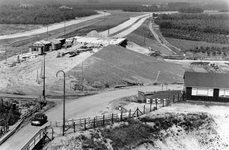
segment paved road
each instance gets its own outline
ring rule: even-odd
[[[121,89],[113,91],[108,91],[98,94],[91,96],[84,97],[74,100],[70,100],[66,102],[66,119],[74,118],[87,117],[93,116],[100,115],[100,111],[106,111],[109,104],[112,100],[117,99],[123,97],[134,95],[140,90],[143,91],[156,91],[161,90],[161,86],[141,86],[139,87],[135,87],[127,89]],[[4,143],[0,146],[0,150],[15,150],[19,149],[38,131],[42,127],[34,127],[29,124],[27,125],[17,132]],[[55,121],[62,120],[62,105],[58,105],[58,106],[52,109],[47,112],[47,115],[50,121],[54,122]],[[182,85],[170,85],[169,84],[168,89],[177,89],[181,90],[182,89]]]
[[[109,29],[109,35],[116,33],[130,26],[136,22],[138,20],[144,17],[148,16],[148,14],[143,14],[145,15],[135,16],[137,17],[132,17],[127,21],[113,28]],[[101,32],[99,33],[104,37],[108,36],[108,30]]]
[[[121,38],[126,36],[135,30],[142,25],[144,21],[148,18],[149,18],[149,14],[147,14],[147,15],[141,18],[140,20],[133,24],[127,29],[113,36],[116,37]]]
[[[81,18],[77,20],[66,21],[65,23],[64,22],[53,24],[48,26],[48,31],[51,31],[65,27],[64,26],[64,23],[67,28],[68,25],[69,26],[80,23],[93,19],[106,16],[109,15],[110,15],[110,13],[98,12],[99,14],[86,17]],[[21,33],[0,36],[0,39],[8,39],[22,37],[26,36],[30,36],[40,34],[47,32],[47,27],[44,27],[37,29]]]

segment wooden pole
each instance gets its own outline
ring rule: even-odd
[[[75,120],[73,123],[74,130],[74,134],[76,130],[75,129]]]
[[[152,101],[150,104],[150,113],[152,110]]]
[[[131,108],[129,111],[129,118],[131,118]]]
[[[113,123],[113,112],[112,114],[112,125]]]
[[[139,116],[138,111],[138,107],[137,110],[137,118]]]
[[[143,113],[144,115],[146,113],[145,106],[144,104]]]
[[[86,124],[86,120],[85,118],[84,125],[84,129],[86,130],[87,129]]]
[[[95,121],[96,123],[96,118],[94,118],[94,129],[96,125]]]
[[[103,115],[103,127],[105,124],[105,115]]]

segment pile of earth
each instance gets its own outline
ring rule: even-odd
[[[169,63],[163,60],[159,60],[155,58],[129,50],[120,46],[110,45],[101,50],[88,58],[81,64],[74,67],[74,68],[67,72],[66,79],[66,84],[71,85],[65,88],[72,88],[66,91],[76,90],[75,91],[82,89],[82,85],[84,85],[84,89],[93,90],[106,88],[113,87],[117,85],[133,85],[152,84],[156,82],[165,83],[170,83],[183,82],[183,74],[185,70],[179,65]],[[63,81],[57,81],[53,87],[53,91],[57,91],[62,90],[63,85]]]
[[[201,150],[210,149],[216,149],[225,150],[229,148],[227,143],[222,142],[219,135],[216,130],[217,127],[213,119],[210,114],[206,113],[166,113],[164,114],[157,114],[143,117],[138,120],[131,119],[121,123],[94,130],[86,131],[80,134],[71,134],[65,137],[56,138],[50,145],[48,149],[84,149],[123,150],[129,149],[140,150],[160,149],[167,150],[175,149],[178,150],[188,150],[197,149]]]

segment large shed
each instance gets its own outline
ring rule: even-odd
[[[48,42],[52,42],[51,43],[52,50],[56,50],[61,49],[62,45],[60,40],[54,39],[53,39]]]
[[[214,101],[229,102],[229,74],[219,73],[214,73],[198,72],[194,72],[186,71],[184,75],[184,86],[186,94],[186,99],[189,100],[193,100],[210,101]]]

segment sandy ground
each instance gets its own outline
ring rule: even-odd
[[[23,62],[19,63],[17,63],[15,67],[10,67],[4,64],[6,62],[1,60],[0,65],[1,69],[0,76],[0,90],[4,92],[26,93],[34,94],[37,93],[42,90],[42,82],[41,75],[44,72],[41,73],[44,57],[42,56],[37,56],[39,57],[29,59]],[[69,58],[69,55],[65,55],[64,57],[57,58],[58,52],[62,53],[64,52],[76,50],[80,45],[75,44],[73,47],[66,49],[62,49],[57,51],[53,51],[49,53],[45,56],[46,72],[46,78],[47,88],[53,83],[59,79],[55,77],[58,70],[62,70],[66,72],[70,70],[78,64],[82,62],[84,60],[92,55],[93,53],[88,52],[84,52],[80,53],[80,55],[73,57]],[[14,56],[7,60],[7,63],[11,64],[12,62],[16,61],[17,57],[18,56]],[[99,49],[94,49],[95,53]]]
[[[5,60],[0,62],[0,91],[4,92],[13,93],[17,93],[34,94],[41,93],[43,86],[41,76],[41,67],[43,66],[43,62],[44,58],[42,56],[38,56],[38,57],[27,60],[21,63],[17,63],[15,67],[10,67],[4,63],[6,62]],[[47,84],[46,88],[49,89],[58,78],[55,77],[57,70],[63,70],[66,72],[70,70],[78,64],[79,64],[94,53],[84,52],[77,56],[70,58],[66,56],[60,58],[56,58],[57,54],[67,51],[75,50],[81,45],[74,45],[73,47],[66,49],[55,51],[49,53],[45,56],[46,68],[46,84]],[[148,14],[134,17],[119,26],[113,28],[110,30],[114,33],[124,29],[126,29],[117,35],[117,37],[122,37],[128,34],[133,31],[141,25],[148,16]],[[145,53],[147,51],[135,45],[130,48],[137,51]],[[11,64],[17,60],[17,56],[12,57],[7,59],[7,60],[7,64]],[[136,24],[134,22],[140,18],[140,19]],[[30,31],[32,32],[27,35],[33,34],[34,31]],[[125,27],[131,26],[129,29]],[[20,35],[25,33],[21,33],[16,36]],[[69,26],[72,23],[68,23]],[[96,52],[97,50],[93,50]]]

